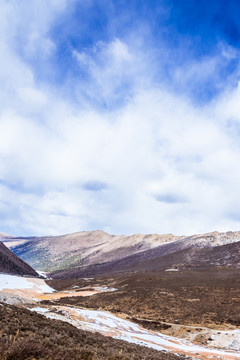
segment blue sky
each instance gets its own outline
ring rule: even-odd
[[[226,1],[197,1],[191,0],[189,1],[99,1],[73,2],[66,11],[55,22],[49,34],[56,47],[55,55],[44,65],[39,63],[36,70],[41,79],[45,76],[49,77],[49,62],[51,67],[52,80],[58,84],[72,76],[75,79],[88,81],[89,75],[86,66],[80,68],[72,54],[73,50],[97,55],[97,48],[102,43],[109,43],[117,39],[128,44],[135,51],[144,52],[147,59],[153,67],[148,69],[149,76],[153,75],[157,83],[165,82],[167,86],[171,86],[173,91],[177,86],[178,90],[188,91],[188,95],[196,101],[207,101],[225,87],[226,77],[232,77],[238,66],[237,56],[225,58],[223,54],[218,68],[210,74],[191,85],[190,89],[182,89],[181,84],[177,84],[172,74],[177,67],[188,66],[194,61],[203,61],[211,56],[219,56],[223,46],[238,48],[240,44],[239,5],[239,1],[230,1],[226,7]]]
[[[239,164],[240,158],[240,92],[239,87],[240,5],[238,0],[134,1],[84,0],[28,0],[24,2],[0,0],[0,78],[1,82],[0,95],[0,231],[18,235],[33,235],[70,233],[76,231],[102,229],[111,233],[164,233],[185,234],[213,231],[240,230],[240,193],[238,189],[240,178]]]

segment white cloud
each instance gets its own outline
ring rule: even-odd
[[[184,234],[215,230],[240,229],[238,216],[240,196],[237,191],[240,178],[239,164],[240,158],[239,137],[235,123],[239,123],[239,89],[227,90],[222,96],[202,108],[194,105],[183,95],[169,93],[162,83],[157,84],[153,79],[152,64],[140,50],[117,38],[107,43],[98,43],[88,52],[73,50],[73,56],[89,75],[89,83],[77,81],[71,85],[78,90],[79,100],[87,94],[90,100],[83,106],[66,99],[52,84],[40,84],[35,81],[33,66],[25,60],[42,53],[46,59],[56,47],[48,35],[53,19],[65,9],[66,1],[41,1],[27,2],[23,9],[24,17],[17,2],[0,1],[5,15],[0,30],[2,51],[0,73],[2,88],[0,95],[1,110],[0,117],[0,209],[2,230],[22,234],[59,234],[74,231],[100,228],[116,233],[152,232]],[[107,111],[94,108],[96,98],[112,103],[117,99],[125,99],[122,104]],[[205,72],[209,63],[194,63],[186,75],[188,83],[194,76],[199,65],[199,72]],[[13,45],[18,30],[24,45],[24,57]],[[210,60],[210,73],[219,65],[215,58]],[[12,11],[15,15],[12,26],[6,19]],[[183,76],[183,71],[177,81]]]
[[[136,48],[117,38],[108,43],[98,42],[92,49],[80,52],[74,49],[72,53],[74,58],[78,61],[79,67],[88,72],[89,80],[86,87],[86,83],[81,84],[81,81],[77,87],[79,100],[84,95],[98,102],[103,102],[109,106],[118,102],[124,103],[139,87],[147,87],[149,84],[149,80],[151,77],[152,70],[146,68],[149,65],[143,53],[140,54]]]
[[[1,133],[6,134],[6,141],[1,144],[1,153],[6,160],[2,170],[3,179],[9,183],[22,180],[25,191],[21,196],[14,190],[16,197],[9,207],[21,214],[21,230],[35,233],[59,233],[97,227],[107,228],[113,232],[164,232],[187,233],[212,230],[216,229],[221,230],[238,227],[237,221],[227,218],[232,206],[237,207],[240,199],[235,190],[240,176],[238,168],[239,156],[230,145],[231,141],[222,129],[215,118],[209,119],[186,102],[180,101],[162,91],[156,90],[150,93],[141,93],[129,104],[120,110],[107,115],[85,111],[76,116],[71,115],[74,109],[67,108],[65,113],[59,113],[53,127],[48,127],[30,120],[8,116],[5,120],[1,119]],[[83,186],[85,181],[100,181],[106,184],[106,189],[99,191],[87,191]],[[183,201],[159,201],[158,196],[163,194],[183,199]],[[43,189],[39,194],[35,190],[38,186]],[[51,112],[47,121],[51,123]],[[57,102],[51,106],[57,106]]]

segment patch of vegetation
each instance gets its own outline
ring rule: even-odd
[[[45,271],[48,269],[49,265],[49,252],[47,249],[41,248],[37,250],[27,251],[26,252],[26,248],[31,248],[31,242],[27,243],[29,244],[24,244],[18,245],[13,248],[13,252],[27,263],[31,265],[33,268],[38,270]]]
[[[76,267],[80,266],[82,262],[82,259],[80,254],[76,255],[72,255],[64,254],[64,256],[58,258],[55,263],[53,262],[48,262],[48,266],[45,271],[52,272],[64,269],[73,269]]]

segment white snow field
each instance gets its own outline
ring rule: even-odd
[[[17,295],[24,298],[28,298],[36,300],[35,297],[36,295],[46,293],[51,293],[55,291],[55,290],[48,286],[43,279],[34,278],[17,276],[14,275],[0,274],[0,293],[2,292],[6,294],[8,293],[11,294]]]

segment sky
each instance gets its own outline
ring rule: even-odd
[[[54,235],[86,230],[103,230],[112,234],[157,233],[169,233],[184,235],[216,231],[240,231],[240,2],[236,0],[77,0],[0,0],[0,228],[0,232],[16,235]]]

